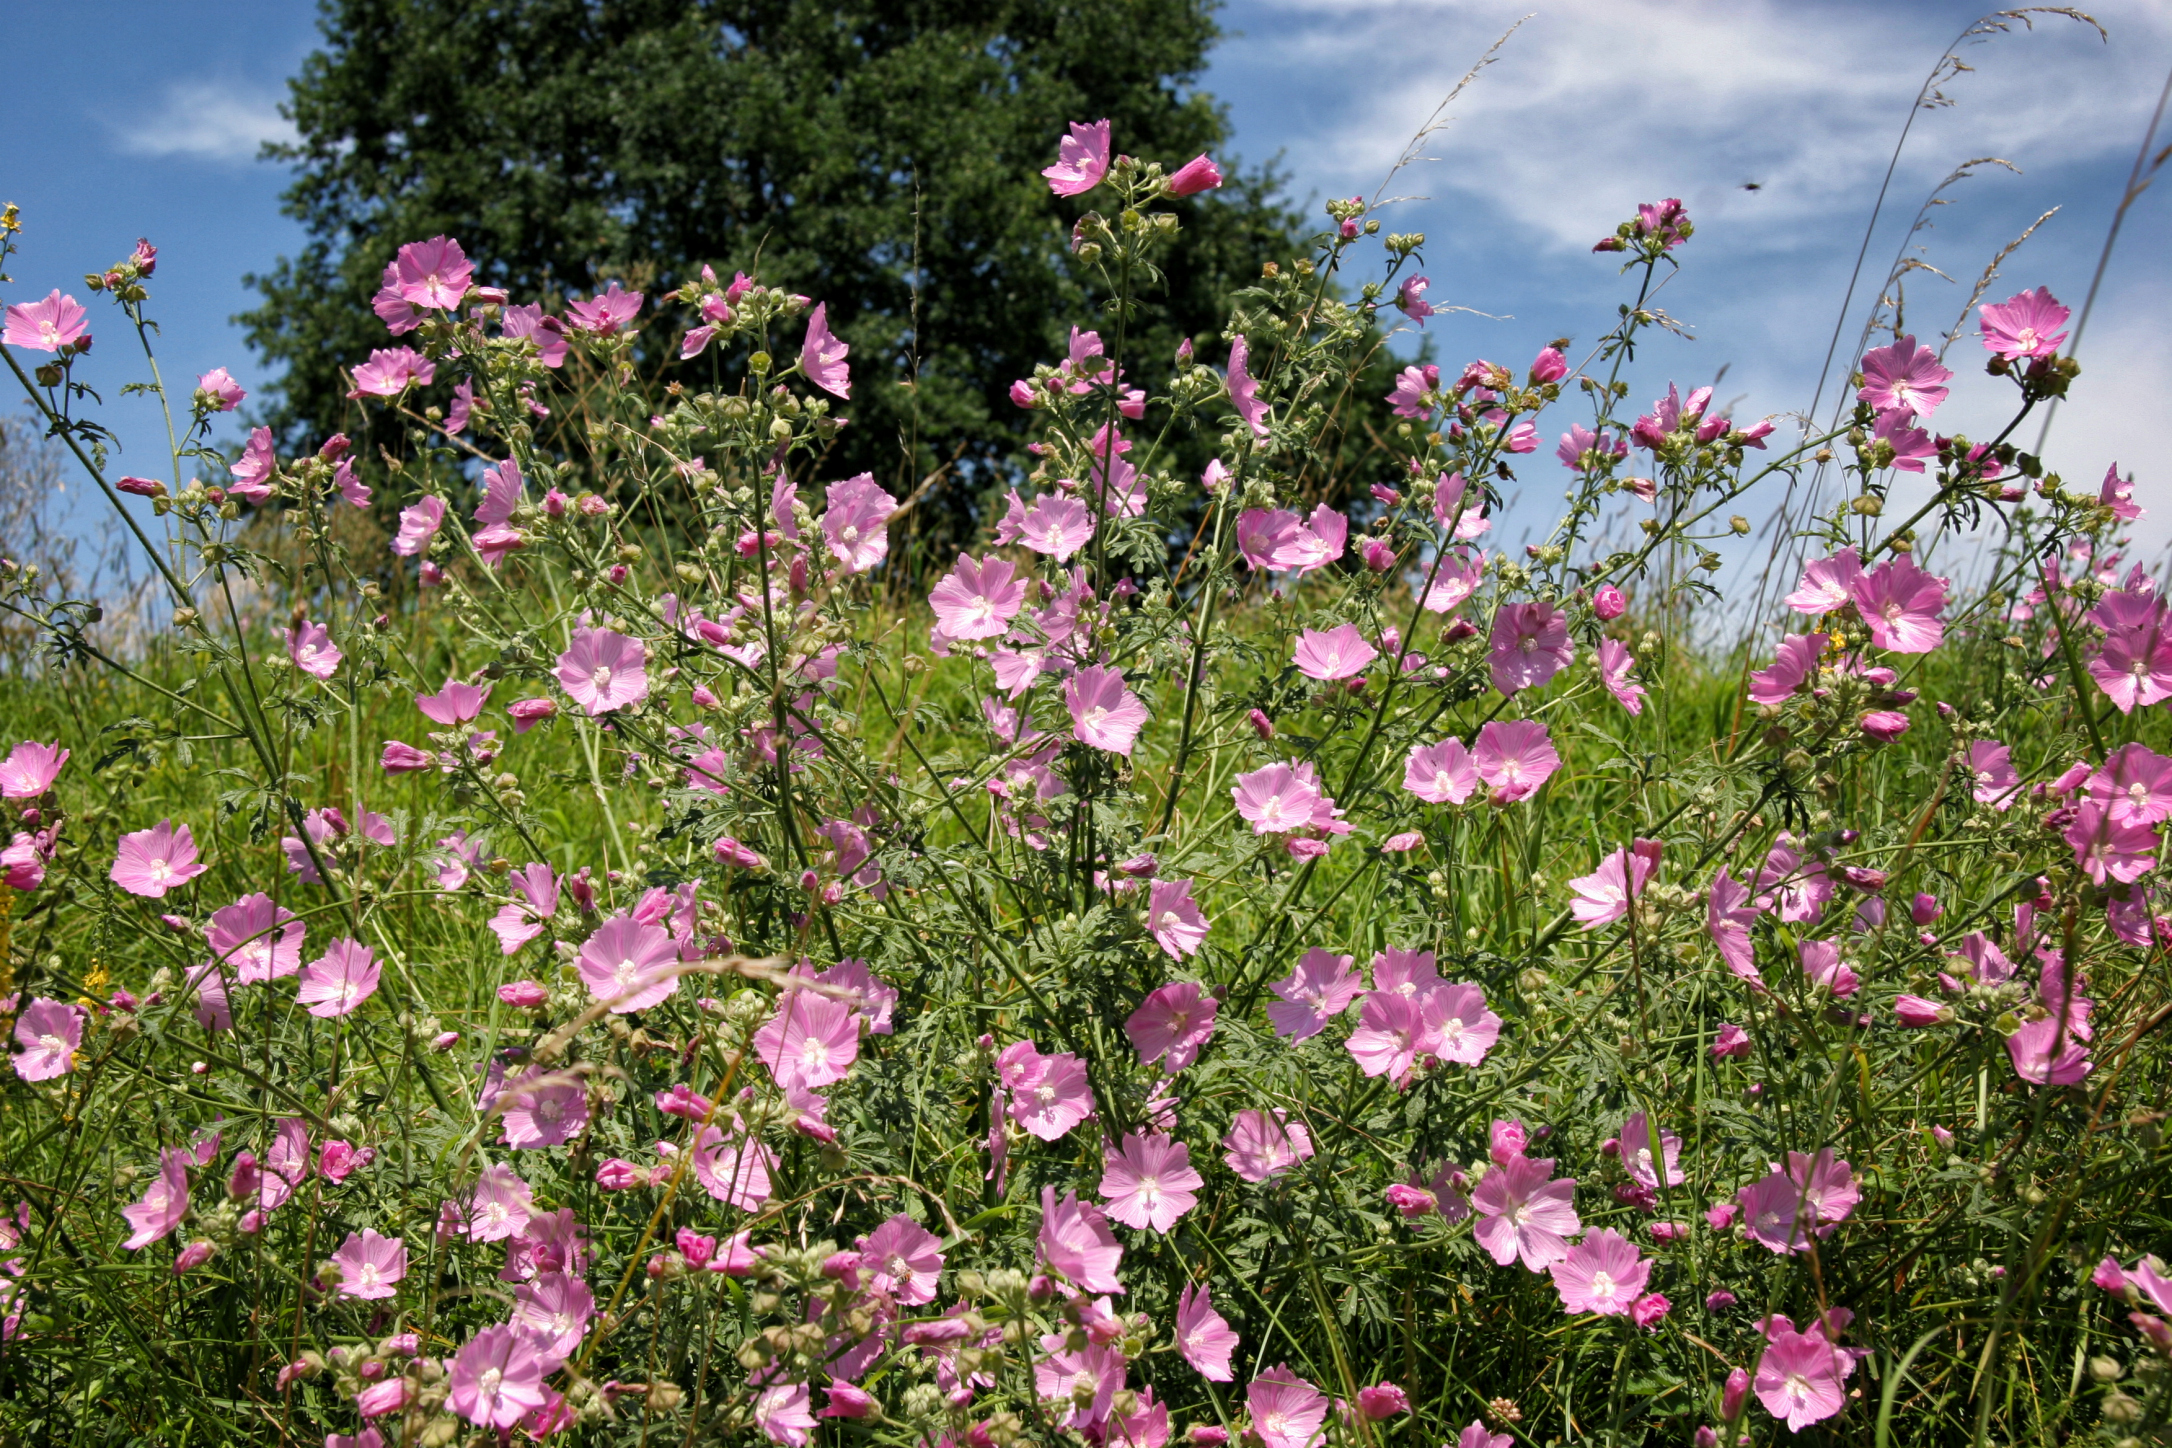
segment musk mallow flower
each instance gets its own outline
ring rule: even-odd
[[[1515,803],[1534,794],[1560,766],[1560,757],[1552,743],[1545,723],[1531,720],[1491,721],[1482,725],[1471,749],[1471,760],[1480,779],[1492,789],[1495,803]]]
[[[1105,1148],[1104,1173],[1098,1189],[1112,1218],[1136,1229],[1168,1233],[1180,1217],[1194,1206],[1205,1179],[1191,1166],[1187,1145],[1157,1132],[1133,1132],[1124,1137],[1118,1150]]]
[[[125,891],[146,898],[157,899],[204,873],[209,867],[199,862],[197,848],[188,824],[176,826],[164,818],[152,828],[122,835],[108,878]]]
[[[1073,724],[1073,735],[1079,742],[1128,758],[1149,713],[1143,703],[1125,688],[1122,670],[1096,665],[1081,669],[1065,682],[1064,696]]]
[[[50,1080],[70,1072],[82,1037],[82,1014],[77,1006],[45,998],[34,998],[22,1010],[14,1026],[14,1039],[23,1049],[11,1056],[11,1065],[20,1079],[30,1082]]]
[[[1223,1137],[1224,1162],[1244,1181],[1259,1183],[1273,1178],[1315,1155],[1308,1131],[1302,1121],[1289,1121],[1287,1112],[1278,1108],[1274,1110],[1247,1109],[1236,1112],[1229,1132]]]
[[[1517,1156],[1489,1171],[1472,1192],[1472,1207],[1481,1219],[1475,1229],[1476,1239],[1502,1267],[1520,1259],[1528,1271],[1539,1272],[1568,1256],[1567,1238],[1580,1232],[1582,1224],[1573,1206],[1575,1179],[1552,1180],[1553,1160]]]
[[[1918,418],[1927,417],[1947,398],[1952,373],[1939,364],[1935,352],[1917,345],[1913,335],[1902,335],[1889,345],[1863,353],[1860,366],[1865,382],[1856,395],[1880,413],[1903,409]]]
[[[1362,977],[1353,969],[1354,958],[1313,947],[1304,954],[1290,976],[1269,985],[1279,1000],[1266,1008],[1274,1032],[1296,1043],[1319,1033],[1329,1021],[1344,1013],[1362,990]]]
[[[635,705],[647,696],[646,652],[642,642],[608,629],[585,626],[574,628],[569,648],[558,656],[555,676],[567,693],[591,718]]]
[[[816,305],[810,315],[800,355],[802,369],[811,383],[841,399],[850,399],[851,387],[848,362],[849,346],[831,333],[827,323],[825,302]]]
[[[1203,1284],[1195,1285],[1187,1281],[1180,1296],[1176,1321],[1176,1346],[1186,1361],[1205,1378],[1218,1383],[1233,1380],[1231,1357],[1239,1342],[1239,1336],[1213,1307],[1209,1289]]]
[[[342,1272],[338,1290],[340,1295],[365,1300],[386,1299],[396,1295],[397,1285],[407,1273],[406,1244],[399,1238],[382,1236],[373,1229],[366,1228],[359,1232],[351,1232],[330,1258]]]
[[[0,761],[0,796],[9,799],[37,799],[49,790],[70,756],[70,751],[57,745],[25,740],[14,745],[4,761]]]
[[[1505,696],[1527,689],[1542,687],[1574,659],[1574,649],[1568,634],[1566,614],[1550,602],[1536,602],[1504,605],[1496,613],[1489,641],[1488,665],[1493,684]]]
[[[1565,1312],[1626,1316],[1647,1285],[1652,1265],[1631,1242],[1609,1227],[1592,1233],[1548,1268]]]
[[[345,937],[333,940],[325,954],[300,970],[297,998],[314,1017],[329,1018],[347,1016],[369,999],[377,990],[382,970],[368,946]]]
[[[1067,136],[1060,140],[1058,160],[1040,173],[1048,180],[1052,194],[1067,197],[1081,195],[1097,186],[1107,171],[1110,161],[1110,121],[1105,119],[1090,124],[1070,123]]]
[[[1299,672],[1312,679],[1324,682],[1337,681],[1361,674],[1380,654],[1354,624],[1345,623],[1329,630],[1302,630],[1294,649],[1293,661]]]
[[[1982,305],[1979,309],[1980,334],[1986,349],[2008,360],[2054,356],[2066,338],[2065,328],[2071,312],[2045,286],[2014,295],[2003,303]]]

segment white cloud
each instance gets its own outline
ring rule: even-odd
[[[157,110],[143,117],[114,125],[120,146],[129,153],[156,157],[181,156],[228,162],[253,160],[266,141],[292,141],[296,134],[291,123],[278,113],[279,94],[259,89],[245,89],[219,82],[191,81],[169,85]]]

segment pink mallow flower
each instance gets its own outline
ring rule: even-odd
[[[1159,1133],[1133,1132],[1124,1137],[1119,1150],[1104,1149],[1104,1174],[1098,1187],[1112,1218],[1136,1229],[1147,1229],[1166,1234],[1180,1217],[1197,1204],[1197,1191],[1204,1186],[1204,1179],[1190,1164],[1187,1145]]]
[[[1195,982],[1174,982],[1149,993],[1125,1023],[1125,1033],[1139,1053],[1142,1065],[1150,1067],[1159,1063],[1170,1076],[1190,1066],[1214,1031],[1219,1002]]]
[[[199,863],[196,845],[188,825],[175,826],[163,818],[155,827],[122,835],[108,878],[125,891],[146,898],[157,899],[204,873],[209,867]]]
[[[325,955],[300,969],[297,1000],[308,1007],[310,1015],[322,1018],[335,1018],[351,1014],[376,992],[382,972],[369,947],[345,937],[333,940]]]
[[[1261,1374],[1248,1385],[1247,1402],[1252,1417],[1253,1431],[1264,1448],[1316,1448],[1323,1439],[1329,1400],[1311,1383],[1297,1376],[1284,1363]]]
[[[1287,1113],[1279,1108],[1272,1111],[1249,1109],[1236,1112],[1230,1131],[1223,1139],[1225,1163],[1243,1180],[1259,1184],[1315,1155],[1305,1124],[1287,1120]]]
[[[569,648],[557,658],[556,678],[570,696],[591,718],[638,704],[649,693],[645,650],[640,641],[607,629],[580,626],[574,630]]]
[[[1626,917],[1631,901],[1641,894],[1656,869],[1662,848],[1662,842],[1638,838],[1632,846],[1612,852],[1592,875],[1569,881],[1577,896],[1571,901],[1571,912],[1585,930],[1595,929]]]
[[[1345,623],[1327,631],[1302,630],[1294,651],[1294,662],[1299,671],[1307,677],[1324,682],[1346,679],[1361,674],[1380,654],[1354,624]]]
[[[1230,1382],[1233,1378],[1231,1357],[1239,1342],[1239,1336],[1213,1307],[1209,1290],[1206,1286],[1186,1283],[1180,1296],[1176,1324],[1176,1346],[1187,1362],[1204,1377],[1216,1382]]]
[[[1516,1156],[1500,1163],[1482,1179],[1472,1193],[1472,1206],[1482,1219],[1475,1229],[1475,1237],[1499,1265],[1506,1266],[1520,1258],[1527,1270],[1538,1272],[1567,1257],[1567,1238],[1578,1233],[1582,1225],[1573,1205],[1575,1179],[1552,1180],[1553,1160]]]
[[[1544,685],[1575,658],[1568,633],[1566,615],[1552,603],[1542,602],[1503,605],[1496,614],[1489,642],[1488,667],[1494,685],[1504,696]]]
[[[1266,1008],[1274,1033],[1294,1043],[1318,1034],[1328,1022],[1346,1011],[1362,989],[1362,978],[1353,967],[1353,957],[1315,948],[1307,950],[1290,976],[1269,986],[1279,1000]]]
[[[1058,161],[1040,172],[1048,180],[1052,194],[1065,197],[1077,196],[1093,189],[1106,174],[1110,161],[1110,121],[1104,119],[1091,124],[1069,123],[1069,134],[1060,141]]]
[[[2056,355],[2067,335],[2064,329],[2071,313],[2044,286],[2017,294],[2000,304],[1984,304],[1979,310],[1982,340],[1987,350],[2010,361]]]
[[[10,1058],[17,1076],[28,1083],[54,1079],[73,1070],[73,1055],[82,1043],[82,1015],[76,1006],[45,998],[34,998],[22,1010],[15,1023],[14,1039],[24,1049]]]
[[[1610,1228],[1598,1230],[1573,1247],[1549,1269],[1565,1311],[1572,1314],[1629,1315],[1633,1303],[1645,1289],[1652,1265],[1629,1240]]]
[[[340,1268],[341,1278],[338,1289],[340,1295],[365,1300],[386,1299],[396,1295],[397,1285],[406,1275],[407,1261],[405,1244],[397,1237],[384,1237],[371,1228],[350,1234],[330,1258]]]
[[[4,761],[0,761],[0,796],[9,799],[37,799],[49,791],[71,752],[57,745],[25,740],[14,745]]]
[[[1533,795],[1560,766],[1560,758],[1551,741],[1546,725],[1536,720],[1490,721],[1482,725],[1470,753],[1480,779],[1493,790],[1493,802],[1507,805]]]
[[[1074,737],[1083,744],[1129,758],[1148,713],[1144,704],[1125,688],[1122,670],[1091,665],[1080,670],[1065,682],[1065,701],[1073,722]]]

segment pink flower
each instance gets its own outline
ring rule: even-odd
[[[1786,1422],[1791,1432],[1839,1414],[1844,1405],[1840,1351],[1821,1335],[1782,1330],[1775,1334],[1759,1360],[1754,1384],[1758,1399],[1771,1415]]]
[[[1414,745],[1407,757],[1403,788],[1422,800],[1438,804],[1460,804],[1466,801],[1478,786],[1479,781],[1475,766],[1461,741],[1452,737],[1433,745]]]
[[[1573,1202],[1575,1179],[1551,1180],[1553,1160],[1518,1156],[1498,1165],[1482,1179],[1472,1193],[1472,1206],[1482,1219],[1474,1230],[1477,1239],[1499,1265],[1506,1266],[1520,1258],[1529,1271],[1541,1271],[1568,1256],[1567,1238],[1582,1230]]]
[[[1603,639],[1598,646],[1597,655],[1602,684],[1632,716],[1641,714],[1646,690],[1628,678],[1629,671],[1636,661],[1623,644],[1612,639]]]
[[[1656,1190],[1661,1184],[1661,1172],[1664,1171],[1664,1184],[1671,1187],[1683,1185],[1686,1179],[1678,1166],[1681,1138],[1663,1130],[1658,1135],[1658,1145],[1655,1151],[1652,1132],[1646,1114],[1640,1111],[1627,1118],[1617,1139],[1621,1165],[1633,1181]]]
[[[1329,1405],[1327,1398],[1312,1384],[1296,1375],[1284,1363],[1257,1376],[1247,1387],[1247,1401],[1253,1421],[1253,1429],[1264,1448],[1312,1448],[1324,1439],[1324,1425]]]
[[[1470,754],[1480,779],[1494,791],[1494,802],[1505,804],[1519,801],[1533,795],[1561,765],[1545,724],[1531,720],[1490,721],[1482,725]]]
[[[1060,563],[1067,561],[1091,540],[1094,529],[1092,515],[1077,499],[1058,493],[1042,495],[1023,515],[1018,537],[1027,547]]]
[[[1109,1228],[1105,1215],[1093,1204],[1080,1202],[1075,1191],[1067,1191],[1059,1204],[1052,1187],[1042,1187],[1043,1217],[1037,1240],[1042,1261],[1082,1291],[1097,1294],[1121,1294],[1125,1290],[1116,1276],[1123,1252]]]
[[[861,1272],[870,1291],[887,1293],[906,1306],[923,1305],[935,1301],[944,1260],[939,1238],[901,1213],[889,1218],[861,1243]]]
[[[1634,1300],[1644,1291],[1652,1266],[1626,1238],[1609,1228],[1598,1230],[1568,1250],[1562,1259],[1550,1264],[1550,1272],[1565,1312],[1628,1315]]]
[[[572,1139],[587,1123],[590,1113],[585,1090],[576,1081],[557,1075],[532,1070],[519,1079],[507,1084],[503,1093],[502,1143],[516,1149],[555,1146]]]
[[[808,991],[792,990],[780,997],[775,1013],[754,1036],[755,1051],[781,1086],[816,1090],[844,1079],[858,1056],[859,1014],[850,1004]]]
[[[402,556],[412,556],[424,552],[442,524],[446,506],[443,499],[435,496],[425,496],[416,503],[402,510],[399,516],[399,529],[391,546],[393,551]]]
[[[247,394],[224,367],[219,367],[199,375],[197,390],[215,412],[229,412],[234,410]]]
[[[511,1325],[498,1324],[481,1329],[457,1353],[450,1364],[448,1404],[457,1414],[478,1426],[508,1431],[527,1414],[545,1405],[545,1361],[532,1341]]]
[[[1575,653],[1568,635],[1566,615],[1551,603],[1543,602],[1504,605],[1497,611],[1489,643],[1488,664],[1494,686],[1506,696],[1523,689],[1542,687],[1562,668],[1572,662]]]
[[[0,764],[0,797],[11,799],[36,799],[48,792],[71,752],[61,747],[26,740],[17,743]]]
[[[1167,1074],[1173,1075],[1191,1065],[1214,1030],[1219,1002],[1199,985],[1191,982],[1174,982],[1149,993],[1127,1020],[1124,1029],[1146,1067],[1160,1063]],[[1155,889],[1158,893],[1164,886],[1157,882]],[[1190,881],[1181,883],[1187,891]]]
[[[929,600],[936,616],[936,629],[944,641],[987,639],[1004,634],[1025,603],[1025,585],[1009,562],[993,557],[978,561],[961,552],[955,568],[934,586]]]
[[[607,629],[577,626],[573,631],[570,647],[558,657],[555,676],[570,697],[592,717],[638,704],[648,693],[645,650],[640,641]]]
[[[1209,922],[1192,896],[1193,880],[1155,881],[1150,888],[1147,916],[1148,933],[1173,960],[1198,953],[1209,929]],[[1210,1001],[1206,1015],[1211,1023],[1213,1007]]]
[[[1302,1122],[1289,1122],[1286,1111],[1249,1109],[1236,1112],[1230,1131],[1223,1139],[1225,1163],[1242,1179],[1256,1184],[1270,1179],[1315,1155],[1309,1134]]]
[[[150,829],[124,834],[119,841],[116,857],[108,877],[125,891],[145,898],[158,899],[205,872],[209,867],[199,863],[196,845],[188,825],[174,826],[165,818]]]
[[[1125,688],[1121,669],[1092,666],[1080,670],[1065,682],[1065,698],[1077,741],[1129,758],[1139,732],[1149,716],[1144,704]]]
[[[655,1006],[678,991],[678,976],[665,972],[678,958],[677,944],[662,927],[622,914],[604,921],[582,946],[575,963],[593,998],[610,1002],[611,1013],[622,1014]]]
[[[827,324],[825,303],[817,304],[810,315],[800,354],[802,369],[810,382],[840,399],[850,399],[851,387],[848,362],[849,346],[832,334]]]
[[[617,281],[611,281],[605,291],[587,300],[572,300],[567,305],[567,326],[574,330],[585,331],[601,336],[616,334],[637,315],[645,299],[641,292],[625,292]]]
[[[1947,580],[1925,573],[1908,554],[1885,562],[1855,582],[1850,593],[1877,647],[1901,653],[1924,653],[1936,648],[1943,638],[1943,625],[1939,618],[1946,596]]]
[[[1069,123],[1069,134],[1060,141],[1058,161],[1040,172],[1048,181],[1054,195],[1067,197],[1081,195],[1097,186],[1108,169],[1110,157],[1110,122],[1105,119],[1088,125]]]
[[[237,984],[252,984],[293,975],[301,968],[300,954],[306,929],[293,913],[275,905],[267,895],[254,892],[214,912],[203,933],[221,965],[233,971]]]
[[[1429,277],[1414,275],[1404,279],[1397,291],[1395,305],[1409,317],[1423,327],[1427,318],[1435,314],[1436,308],[1423,300],[1423,295],[1429,286]]]
[[[1362,979],[1353,968],[1353,957],[1314,948],[1307,951],[1290,976],[1269,986],[1279,1000],[1266,1008],[1275,1033],[1294,1043],[1318,1034],[1328,1022],[1346,1011],[1362,989]]]
[[[2001,304],[1985,304],[1978,309],[1982,338],[1986,349],[2009,360],[2054,356],[2067,337],[2064,329],[2071,312],[2057,301],[2046,287],[2017,294]]]
[[[286,638],[290,659],[298,670],[321,680],[329,680],[344,656],[332,642],[328,630],[321,624],[304,621],[286,630]]]
[[[1821,616],[1850,602],[1863,573],[1857,550],[1851,545],[1829,557],[1811,562],[1806,567],[1796,591],[1782,600],[1791,610],[1814,617]]]
[[[1201,154],[1167,177],[1170,195],[1181,197],[1220,187],[1223,183],[1223,175],[1207,155]]]
[[[1119,1151],[1105,1151],[1104,1172],[1098,1191],[1107,1200],[1109,1216],[1135,1229],[1149,1229],[1166,1234],[1180,1217],[1197,1204],[1196,1190],[1204,1186],[1204,1180],[1190,1164],[1187,1145],[1159,1133],[1132,1132],[1123,1138]]]
[[[1181,1293],[1176,1322],[1176,1346],[1187,1362],[1204,1377],[1216,1382],[1232,1381],[1231,1355],[1239,1343],[1239,1337],[1213,1308],[1209,1288],[1187,1282]]]
[[[1904,334],[1889,346],[1864,353],[1859,367],[1866,381],[1857,396],[1880,413],[1902,408],[1918,417],[1928,417],[1947,397],[1952,373],[1940,365],[1931,349],[1918,347],[1913,336]]]
[[[405,1244],[398,1237],[386,1238],[370,1228],[357,1233],[350,1233],[331,1259],[342,1270],[338,1289],[339,1295],[367,1300],[391,1298],[396,1295],[396,1286],[406,1275],[407,1261]]]
[[[427,386],[435,379],[435,363],[410,347],[391,349],[373,349],[367,362],[356,366],[351,370],[355,386],[348,394],[350,400],[368,396],[395,397],[404,392],[410,385]]]
[[[1569,881],[1577,896],[1571,903],[1571,912],[1586,931],[1625,918],[1631,901],[1640,895],[1656,868],[1662,847],[1661,842],[1638,838],[1632,848],[1617,849],[1606,858],[1594,874]]]
[[[55,289],[42,301],[6,306],[5,329],[0,338],[7,345],[55,353],[75,345],[86,333],[87,311],[72,298]]]
[[[1043,1141],[1059,1140],[1093,1112],[1093,1098],[1085,1063],[1069,1052],[1043,1056],[1031,1042],[1019,1042],[1004,1053],[1011,1068],[1003,1081],[1012,1093],[1008,1114],[1030,1134]]]
[[[82,1020],[78,1007],[46,998],[33,998],[15,1021],[14,1038],[24,1049],[10,1058],[15,1072],[23,1081],[34,1082],[54,1079],[73,1070],[73,1054],[81,1046]]]
[[[322,1018],[342,1017],[353,1012],[376,992],[382,971],[368,946],[345,937],[333,940],[325,955],[301,968],[297,1000],[309,1007],[309,1014]]]
[[[1379,654],[1354,624],[1345,623],[1327,631],[1303,630],[1295,647],[1294,661],[1299,671],[1307,677],[1324,682],[1345,679],[1362,673]]]
[[[848,574],[868,571],[883,561],[888,553],[887,520],[897,510],[897,501],[874,482],[871,474],[863,473],[840,483],[829,484],[826,490],[827,505],[822,521],[827,547]]]
[[[122,1208],[122,1215],[133,1231],[121,1245],[128,1250],[139,1250],[175,1231],[186,1215],[190,1203],[186,1167],[193,1158],[187,1149],[167,1148],[160,1151],[160,1171],[139,1201]]]

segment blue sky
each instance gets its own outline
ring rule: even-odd
[[[1608,323],[1622,283],[1589,246],[1640,200],[1681,196],[1699,225],[1683,271],[1658,300],[1699,338],[1656,342],[1637,364],[1632,399],[1725,376],[1718,395],[1746,417],[1807,407],[1878,182],[1925,70],[1979,8],[1936,0],[1770,4],[1754,0],[1239,0],[1205,83],[1229,105],[1245,161],[1278,159],[1299,199],[1376,192],[1407,140],[1484,49],[1522,15],[1530,17],[1390,188],[1389,229],[1426,231],[1430,299],[1491,313],[1436,318],[1428,329],[1444,363],[1480,356],[1517,363],[1557,334],[1588,342]],[[315,6],[295,0],[26,1],[10,13],[17,67],[2,198],[22,204],[26,228],[9,300],[72,289],[147,234],[161,247],[154,306],[169,381],[221,364],[254,389],[263,377],[229,318],[253,300],[240,277],[299,247],[300,231],[277,211],[282,169],[253,160],[260,140],[280,134],[283,82],[314,43]],[[1908,288],[1909,316],[1921,332],[1948,330],[1985,262],[2043,211],[2062,208],[2005,266],[1992,298],[2041,283],[2078,305],[2172,53],[2172,10],[2150,0],[2092,6],[2113,39],[2056,16],[1970,46],[1944,107],[1919,113],[1855,302],[1858,320],[1923,197],[1961,160],[1998,156],[2019,170],[1983,166],[1917,238],[1924,258],[1956,281],[1919,271]],[[2139,469],[2142,501],[2161,491],[2153,450],[2172,388],[2171,178],[2133,209],[2081,353],[2087,369],[2048,449],[2069,478],[2094,480],[2113,459]],[[149,401],[117,398],[131,339],[100,323],[92,369],[133,462],[155,462],[164,437]],[[1980,437],[1998,428],[2003,395],[1975,370],[1981,350],[1964,336],[1948,360],[1967,359],[1940,426]],[[2172,537],[2171,503],[2143,525],[2152,546]]]

